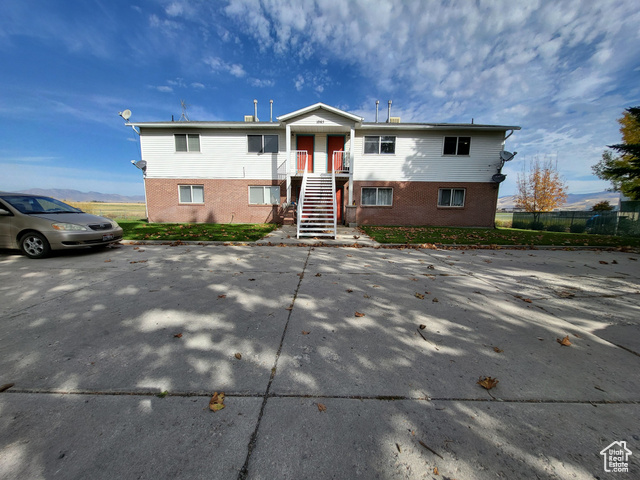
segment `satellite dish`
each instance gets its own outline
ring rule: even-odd
[[[492,175],[492,181],[496,182],[497,183],[501,183],[506,179],[506,175],[499,173]]]
[[[119,115],[126,121],[128,121],[132,114],[131,110],[127,109],[122,112],[119,112]]]
[[[517,152],[512,153],[507,151],[501,151],[500,153],[500,157],[503,162],[506,162],[512,160],[513,158],[517,153]]]
[[[146,171],[147,162],[144,160],[140,160],[136,162],[135,160],[131,160],[131,163],[136,167],[144,172]]]

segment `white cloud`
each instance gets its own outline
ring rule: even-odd
[[[251,86],[260,88],[267,87],[271,87],[275,86],[275,81],[270,79],[258,79],[254,78],[249,81],[249,82]]]
[[[241,64],[232,64],[225,61],[218,57],[211,56],[204,59],[204,63],[210,67],[215,73],[228,73],[238,78],[243,78],[246,74],[246,72]]]
[[[295,80],[294,84],[297,91],[301,91],[304,85],[305,81],[302,75],[298,74],[295,79]]]
[[[168,86],[156,86],[158,87],[154,87],[159,91],[164,93],[168,93],[173,92],[173,88],[172,88]]]

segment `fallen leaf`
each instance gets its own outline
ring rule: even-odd
[[[15,385],[14,383],[8,383],[6,384],[2,384],[4,385],[0,386],[0,392],[3,392],[9,389]]]
[[[168,394],[168,390],[167,392],[166,390],[162,392],[155,395],[159,398],[165,398]]]
[[[226,298],[226,294],[220,294],[222,295],[218,295],[218,297],[219,299]]]
[[[347,293],[351,293],[354,291],[351,289],[347,289],[346,291]]]
[[[308,331],[304,331],[304,329],[301,333],[303,334],[301,335],[307,335],[311,333]]]
[[[423,295],[425,294],[415,293],[415,297],[419,299],[424,299],[425,296]]]
[[[225,406],[223,402],[224,402],[224,398],[225,396],[224,392],[220,392],[220,394],[217,393],[219,392],[215,392],[211,399],[209,403],[209,406],[210,410],[214,411],[218,411],[224,408]]]
[[[433,269],[436,268],[432,265],[428,265],[427,268],[429,269]]]
[[[314,276],[319,277],[323,275],[320,273],[318,273]]]
[[[241,353],[237,352],[239,353],[235,353],[235,355],[234,355],[236,359],[240,360],[242,357]]]
[[[608,262],[601,260],[598,262],[601,264],[607,265],[608,263]]]
[[[318,402],[317,407],[320,412],[324,412],[327,409],[325,405],[321,403],[319,403]]]
[[[183,335],[182,333],[178,333],[173,335],[175,336],[173,337],[177,338],[181,338]]]
[[[365,294],[362,296],[365,298],[371,298],[369,295]]]
[[[108,263],[112,261],[109,259],[107,260],[105,260],[104,263]]]
[[[484,377],[484,380],[481,376],[477,383],[478,384],[484,388],[488,390],[489,390],[495,387],[499,382],[500,381],[496,379],[491,377]]]
[[[254,281],[257,279],[253,278],[249,278],[251,279],[248,279],[248,281]]]
[[[363,317],[366,315],[363,313],[361,313],[357,311],[355,313],[355,317]]]
[[[527,298],[523,298],[522,300],[527,303],[532,303],[532,300]]]
[[[567,334],[562,340],[558,338],[557,341],[559,343],[563,346],[570,346],[571,344],[570,340],[569,342],[569,337]]]
[[[420,327],[419,328],[422,330],[424,330],[426,327],[426,325],[422,324],[418,326]]]
[[[497,347],[493,347],[493,350],[497,353],[502,353],[503,351],[503,350]]]
[[[614,264],[618,264],[619,263],[615,260],[614,260],[610,263]]]
[[[434,467],[433,474],[435,475],[439,475],[439,472],[437,467]]]
[[[436,303],[440,301],[436,298],[433,298],[432,302]]]

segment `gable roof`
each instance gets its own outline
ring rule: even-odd
[[[319,109],[323,109],[334,114],[339,115],[348,119],[355,122],[361,122],[364,120],[363,118],[345,111],[330,106],[320,102],[318,103],[290,113],[276,117],[278,121],[283,122],[287,121],[298,116],[304,115]]]

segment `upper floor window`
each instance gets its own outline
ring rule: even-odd
[[[364,136],[364,154],[395,154],[396,136]]]
[[[200,134],[174,134],[175,142],[175,152],[200,152]]]
[[[446,136],[444,138],[444,142],[443,155],[469,155],[470,151],[470,143],[471,137],[466,137]]]
[[[248,135],[248,153],[278,153],[278,135]]]

